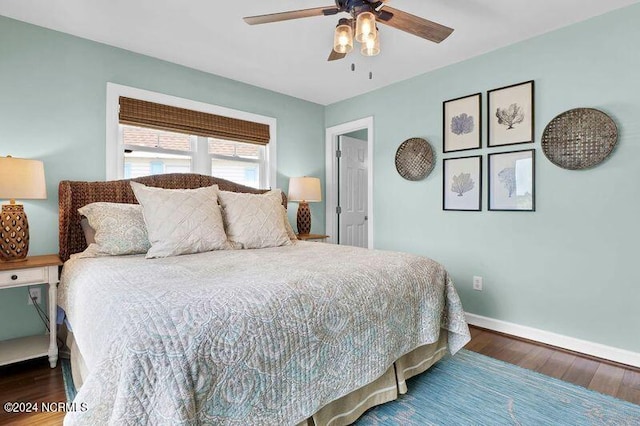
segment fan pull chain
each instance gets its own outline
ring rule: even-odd
[[[355,72],[356,68],[355,63],[352,63],[350,68],[351,68],[352,73],[353,72]],[[372,80],[373,78],[373,73],[371,70],[369,73],[369,80]]]

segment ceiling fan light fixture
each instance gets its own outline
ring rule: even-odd
[[[351,25],[342,23],[336,27],[334,35],[334,44],[333,48],[335,52],[345,54],[351,52],[353,48],[353,29]]]
[[[369,39],[377,39],[376,20],[374,13],[368,12],[362,12],[357,16],[356,25],[356,40],[361,43],[365,42]]]
[[[365,56],[369,56],[369,57],[378,55],[380,52],[380,39],[379,35],[374,39],[369,39],[362,43],[361,54]]]

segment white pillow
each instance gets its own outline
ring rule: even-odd
[[[147,253],[151,245],[148,237],[141,206],[134,204],[111,203],[105,202],[95,202],[82,207],[77,211],[87,219],[89,225],[95,233],[93,241],[87,241],[89,245],[83,257],[129,255]]]
[[[262,194],[239,193],[223,191],[219,191],[219,200],[222,207],[226,232],[229,240],[245,249],[267,248],[292,244],[286,229],[283,215],[282,196],[280,190],[273,190]]]
[[[218,189],[217,185],[195,189],[166,189],[151,187],[135,182],[130,182],[136,198],[143,208],[143,214],[151,245],[146,257],[151,258],[165,257],[223,249],[229,248],[220,209],[217,200]]]

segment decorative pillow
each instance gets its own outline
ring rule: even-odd
[[[146,253],[151,246],[148,237],[141,206],[133,204],[99,202],[86,205],[77,211],[86,218],[87,226],[83,227],[88,246],[85,254],[95,256],[110,256],[139,254]]]
[[[143,206],[143,214],[149,236],[151,247],[147,253],[146,258],[168,257],[184,254],[196,253],[229,248],[220,209],[217,200],[218,189],[217,185],[195,189],[165,189],[146,186],[132,181],[131,186],[138,201]]]
[[[230,241],[239,244],[245,249],[252,249],[282,246],[291,244],[284,221],[281,190],[273,190],[263,194],[254,194],[220,191],[219,198],[223,211],[226,232]]]
[[[282,205],[283,216],[284,222],[288,237],[293,242],[291,243],[295,243],[299,240],[298,239],[288,219],[287,210]]]
[[[80,223],[84,234],[87,245],[88,246],[93,243],[95,243],[95,230],[90,226],[87,218],[83,216]]]

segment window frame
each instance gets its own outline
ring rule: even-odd
[[[204,112],[268,125],[270,132],[270,142],[264,149],[265,175],[260,177],[261,183],[264,178],[264,189],[276,188],[277,164],[276,156],[277,150],[277,118],[265,116],[206,103],[108,82],[107,87],[106,126],[106,180],[124,179],[124,145],[119,120],[119,100],[121,96]],[[212,154],[208,153],[207,137],[196,137],[196,151],[200,152],[202,145],[206,145],[206,155],[192,155],[192,172],[211,175],[211,162]],[[207,161],[208,167],[204,166]]]

